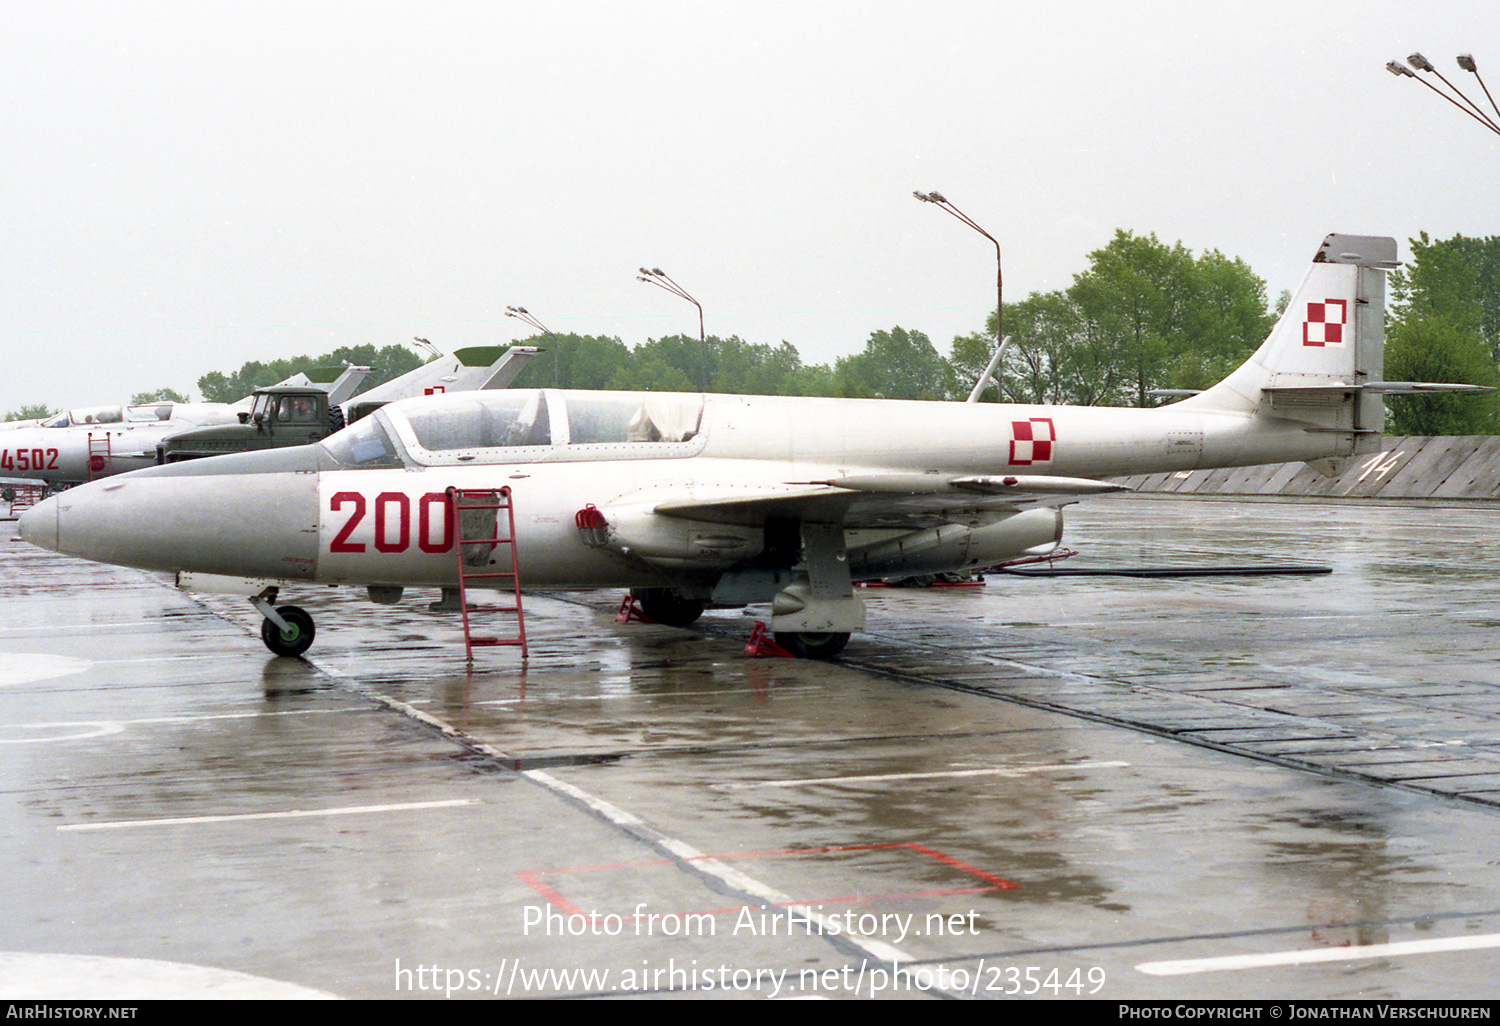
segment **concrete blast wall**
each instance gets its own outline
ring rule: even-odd
[[[1259,497],[1322,497],[1390,499],[1500,500],[1500,436],[1436,436],[1432,437],[1387,437],[1381,453],[1354,458],[1342,474],[1329,479],[1303,463],[1134,476],[1118,480],[1140,492]]]

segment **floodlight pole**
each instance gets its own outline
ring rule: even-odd
[[[1499,117],[1500,109],[1477,70],[1477,65],[1472,54],[1459,54],[1456,60],[1462,70],[1466,70],[1474,74],[1486,96]]]
[[[507,306],[506,315],[520,320],[547,336],[555,334],[541,322],[524,307],[514,306]],[[552,348],[554,353],[554,376],[553,387],[558,388],[562,387],[560,376],[560,347],[554,344]]]
[[[1468,108],[1436,86],[1419,77],[1404,65],[1397,61],[1389,61],[1385,67],[1391,73],[1399,77],[1411,77],[1434,92],[1491,131],[1500,134],[1500,127],[1482,114]]]
[[[980,393],[990,377],[996,373],[1005,347],[1008,341],[1003,334],[1003,269],[1000,243],[991,235],[939,193],[935,191],[927,193],[916,191],[913,196],[922,202],[934,204],[978,232],[995,245],[997,260],[997,275],[996,350],[988,367],[968,399],[969,402],[977,402]],[[997,388],[1003,400],[1003,387],[998,377],[995,377]]]
[[[1449,80],[1419,52],[1410,54],[1407,61],[1419,70],[1430,72],[1438,78],[1462,100],[1464,105],[1493,129],[1500,133],[1500,127],[1480,108]]]
[[[700,374],[702,390],[706,393],[708,389],[706,362],[706,339],[703,306],[681,286],[668,276],[662,269],[641,267],[639,271],[638,280],[652,284],[690,302],[697,308],[700,326]]]
[[[506,316],[519,319],[544,334],[553,334],[550,330],[524,307],[512,306],[506,306]]]

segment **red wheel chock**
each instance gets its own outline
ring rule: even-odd
[[[656,621],[645,614],[639,607],[633,594],[627,592],[623,598],[614,620],[621,624],[633,622],[655,625]]]
[[[771,638],[764,622],[756,621],[744,651],[745,657],[767,656],[774,657],[795,658],[794,654],[782,647]]]

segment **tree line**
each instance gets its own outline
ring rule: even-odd
[[[989,387],[982,399],[1019,403],[1150,406],[1158,402],[1154,391],[1204,389],[1244,361],[1261,343],[1291,295],[1284,291],[1273,310],[1264,283],[1243,261],[1212,250],[1196,256],[1185,247],[1122,230],[1093,254],[1069,287],[1003,305],[1003,327],[1010,339],[1000,373],[1000,388]],[[516,387],[682,391],[945,400],[966,398],[993,353],[996,315],[991,313],[984,329],[955,338],[946,357],[923,332],[898,326],[871,332],[862,351],[826,364],[806,365],[792,343],[764,344],[738,338],[665,336],[630,347],[616,337],[549,333],[524,340],[545,350],[525,366]],[[1385,378],[1389,380],[1421,380],[1500,385],[1500,237],[1432,240],[1425,234],[1411,241],[1413,260],[1390,275]],[[247,363],[234,373],[209,372],[197,381],[205,401],[232,402],[299,371],[348,363],[371,366],[368,388],[420,366],[421,359],[406,347],[365,345],[307,357]],[[1500,396],[1438,395],[1397,398],[1390,403],[1387,431],[1394,434],[1475,434],[1500,432]],[[134,402],[184,398],[168,389],[134,396]],[[34,407],[7,415],[11,420],[51,412]]]

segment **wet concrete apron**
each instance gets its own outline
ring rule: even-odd
[[[742,657],[749,618],[716,611],[695,631],[613,622],[614,594],[527,599],[532,659],[492,650],[467,669],[456,615],[427,613],[423,595],[392,609],[340,589],[285,596],[318,616],[319,640],[306,661],[272,658],[253,635],[259,618],[238,600],[192,599],[153,576],[84,564],[1,541],[0,722],[7,877],[0,899],[0,984],[9,997],[123,986],[91,959],[138,959],[127,979],[183,994],[183,965],[344,997],[672,994],[684,996],[1494,997],[1492,936],[1500,930],[1495,848],[1500,682],[1494,638],[1500,560],[1487,511],[1132,501],[1074,508],[1069,541],[1094,565],[1312,560],[1334,566],[1331,577],[1172,581],[991,579],[982,589],[870,590],[870,625],[836,665]]]

